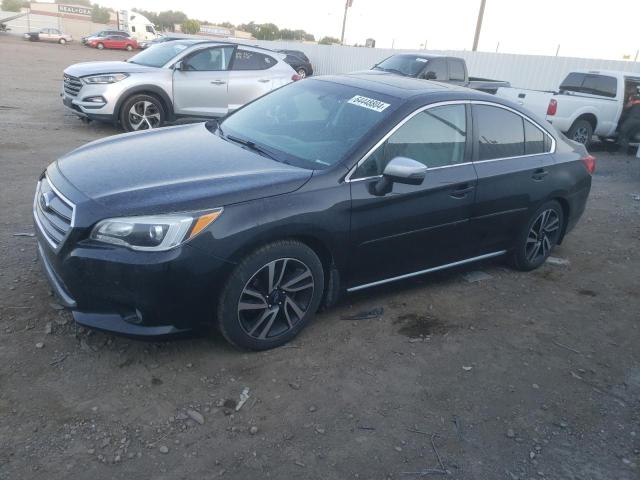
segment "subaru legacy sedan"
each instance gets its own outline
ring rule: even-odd
[[[269,349],[289,341],[303,329],[320,307],[331,305],[343,293],[372,288],[427,273],[504,255],[519,271],[538,268],[574,226],[585,209],[595,162],[582,146],[566,139],[549,125],[501,99],[464,88],[390,75],[368,76],[350,75],[314,78],[285,86],[243,107],[219,123],[213,121],[109,137],[80,147],[51,164],[39,179],[33,207],[40,258],[53,289],[82,326],[133,336],[165,336],[214,325],[231,344],[250,349]]]

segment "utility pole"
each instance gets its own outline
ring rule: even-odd
[[[346,0],[345,2],[345,6],[343,19],[342,28],[341,40],[341,44],[344,44],[345,31],[347,15],[348,9],[352,6],[353,2],[353,0]]]
[[[640,52],[640,50],[637,50],[635,55],[634,62],[637,62],[638,56]]]
[[[560,48],[560,44],[558,44],[556,52],[556,56],[555,54],[556,58],[559,54]]]
[[[485,8],[486,0],[481,0],[481,2],[478,16],[474,39],[472,51],[477,51],[478,44],[481,30],[484,13]]]

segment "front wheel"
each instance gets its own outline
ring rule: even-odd
[[[128,132],[143,130],[147,130],[160,127],[164,124],[165,118],[165,111],[161,102],[154,96],[143,94],[138,94],[131,97],[124,102],[120,114],[120,122],[123,129]]]
[[[522,271],[529,271],[537,268],[543,264],[559,241],[564,223],[564,213],[562,207],[557,201],[553,200],[545,203],[532,215],[529,221],[518,237],[513,254],[512,261],[515,268]]]
[[[97,45],[97,49],[100,49],[101,50],[105,48],[103,43],[98,43]]]
[[[60,46],[61,45],[64,45],[68,42],[63,38],[62,37],[59,41]]]
[[[217,324],[224,338],[235,346],[253,350],[265,350],[282,345],[294,338],[311,320],[318,308],[324,292],[324,276],[322,263],[313,250],[304,244],[293,240],[276,242],[265,246],[248,255],[235,269],[229,278],[220,296],[217,312]]]
[[[127,45],[126,48],[127,51],[132,51],[133,49],[134,48],[130,45]]]
[[[302,79],[306,78],[307,74],[306,70],[303,68],[299,68],[297,71],[297,72],[301,79]]]
[[[570,139],[582,144],[587,148],[590,146],[593,133],[593,127],[589,121],[585,120],[576,120],[568,131],[567,136]]]

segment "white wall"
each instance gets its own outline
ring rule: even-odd
[[[640,74],[640,62],[525,55],[462,51],[428,51],[428,53],[445,54],[465,58],[471,76],[505,80],[517,87],[548,90],[556,89],[567,73],[573,70],[589,69],[600,70],[604,69],[628,71]],[[306,44],[294,42],[248,41],[239,42],[255,44],[272,49],[289,48],[303,51],[310,59],[316,74],[336,74],[368,69],[381,60],[395,53],[413,52],[409,50],[373,49],[365,48]]]

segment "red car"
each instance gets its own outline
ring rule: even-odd
[[[125,49],[129,51],[139,48],[136,40],[132,38],[121,35],[111,35],[104,37],[97,37],[89,39],[86,44],[92,47],[100,49]]]

